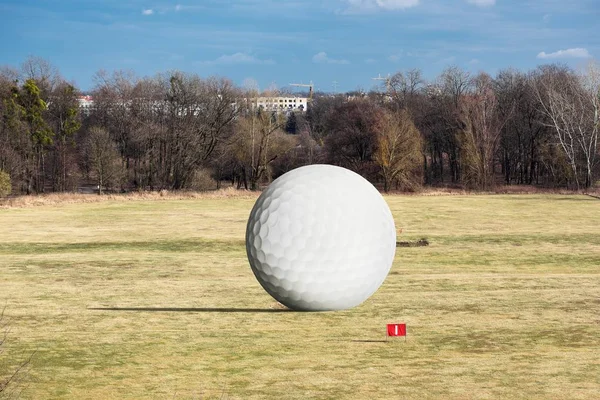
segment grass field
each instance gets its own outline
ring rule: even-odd
[[[35,352],[21,397],[28,399],[68,398],[73,399],[185,398],[204,399],[417,399],[440,398],[465,399],[587,399],[600,398],[600,200],[584,196],[542,195],[474,195],[470,196],[391,196],[386,198],[403,233],[399,240],[429,239],[429,247],[398,248],[390,275],[377,293],[359,307],[345,312],[299,313],[283,310],[260,288],[247,263],[243,238],[246,220],[254,201],[252,197],[111,201],[0,209],[0,303],[5,303],[11,329],[0,364],[0,376],[14,363]],[[405,321],[408,326],[408,339],[385,341],[385,323]]]

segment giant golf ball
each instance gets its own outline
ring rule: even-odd
[[[372,295],[384,281],[392,265],[396,247],[396,233],[393,217],[387,204],[376,188],[360,175],[344,168],[328,165],[311,165],[292,170],[273,181],[257,200],[249,217],[246,233],[246,246],[248,258],[253,272],[261,285],[271,296],[284,305],[295,310],[319,311],[348,309],[359,305]]]

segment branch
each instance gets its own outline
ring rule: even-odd
[[[36,352],[33,352],[26,360],[19,364],[15,370],[8,377],[4,378],[0,381],[0,397],[4,397],[5,395],[9,393],[8,390],[9,386],[16,381],[19,374],[30,364]],[[4,329],[3,337],[0,341],[0,354],[2,354],[1,347],[5,342],[9,331],[7,322],[2,323],[5,314],[6,304],[0,313],[0,329]],[[17,393],[15,397],[20,397]]]

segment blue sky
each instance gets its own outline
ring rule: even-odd
[[[105,0],[0,0],[0,65],[18,66],[30,55],[43,57],[59,68],[63,76],[85,90],[93,88],[93,75],[100,69],[111,71],[118,69],[134,70],[140,77],[175,69],[207,76],[226,76],[241,86],[245,79],[255,79],[263,90],[273,83],[280,88],[290,83],[314,81],[317,90],[332,91],[337,80],[337,90],[370,89],[377,83],[370,78],[412,68],[420,68],[428,79],[432,79],[449,65],[456,65],[475,72],[483,70],[493,74],[507,66],[526,70],[545,63],[560,62],[576,67],[593,58],[600,59],[600,0],[303,0],[205,0],[201,1]]]

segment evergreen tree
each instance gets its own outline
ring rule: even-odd
[[[285,131],[290,134],[296,134],[298,129],[297,126],[297,118],[295,113],[291,112],[288,117],[286,123],[285,127]]]
[[[47,104],[41,97],[39,88],[33,79],[28,79],[23,86],[18,95],[18,101],[23,110],[23,119],[27,125],[28,146],[22,149],[25,160],[25,169],[26,191],[28,194],[35,190],[37,192],[42,192],[44,188],[44,158],[47,147],[53,143],[53,133],[42,116],[47,109]]]

